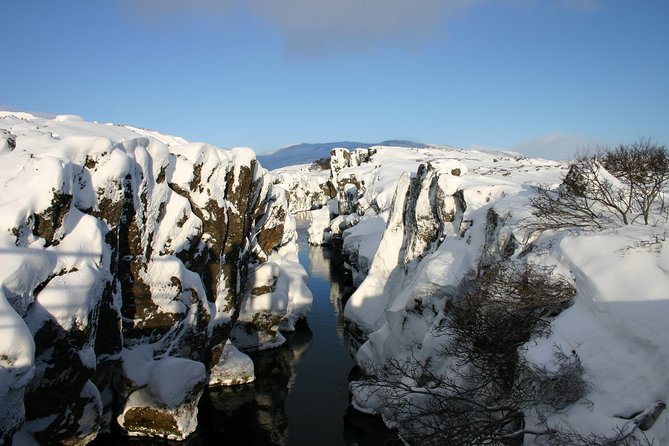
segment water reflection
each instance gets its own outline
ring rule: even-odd
[[[198,434],[210,440],[217,439],[237,445],[282,445],[286,443],[289,423],[286,413],[285,403],[296,379],[295,366],[309,346],[313,335],[307,326],[303,326],[296,332],[287,336],[288,342],[282,348],[261,352],[249,353],[255,364],[256,381],[248,385],[210,389],[204,396],[200,406],[201,413]]]
[[[384,446],[401,444],[378,418],[360,413],[351,408],[348,387],[349,375],[355,364],[349,348],[358,348],[344,327],[343,307],[353,290],[350,277],[344,267],[343,261],[327,248],[309,246],[306,241],[306,226],[303,222],[298,228],[300,239],[300,261],[309,273],[309,285],[314,297],[314,304],[307,322],[298,325],[296,332],[284,334],[288,342],[280,348],[262,352],[247,353],[254,360],[256,381],[248,385],[211,389],[205,392],[199,407],[199,428],[186,442],[177,443],[160,440],[119,438],[118,434],[111,437],[115,442],[98,444],[177,444],[191,446],[222,444],[265,446],[337,445]]]
[[[347,344],[348,333],[345,328],[344,311],[345,303],[354,291],[349,271],[345,268],[343,259],[327,247],[316,247],[310,246],[300,238],[301,263],[307,268],[310,276],[309,284],[314,295],[315,305],[324,303],[320,300],[324,294],[329,296],[329,307],[319,305],[316,310],[323,309],[326,317],[334,312],[336,333],[343,344]]]
[[[297,328],[296,333],[286,334],[287,342],[281,349],[250,354],[255,363],[257,380],[254,384],[237,389],[233,388],[210,391],[203,402],[200,432],[209,439],[220,438],[237,445],[335,445],[382,446],[400,444],[379,418],[359,413],[351,408],[348,387],[349,375],[355,364],[349,349],[351,342],[345,327],[343,309],[353,290],[350,276],[344,267],[343,261],[327,248],[309,246],[306,241],[306,225],[303,221],[298,227],[300,246],[300,261],[309,273],[308,285],[314,295],[314,303],[307,322]]]

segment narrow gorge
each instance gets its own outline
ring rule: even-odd
[[[510,152],[487,152],[438,146],[337,148],[317,162],[265,171],[250,149],[225,150],[133,127],[90,123],[72,115],[46,119],[23,113],[1,112],[0,154],[3,184],[0,224],[0,433],[4,444],[114,444],[127,436],[157,438],[206,445],[223,438],[235,444],[483,444],[546,445],[663,444],[669,441],[668,331],[669,247],[665,207],[651,207],[649,224],[614,224],[606,208],[592,208],[591,226],[550,226],[540,209],[549,200],[582,199],[567,193],[591,174],[623,187],[605,168],[590,172],[578,164],[529,158]]]

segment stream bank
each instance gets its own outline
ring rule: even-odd
[[[343,310],[346,301],[353,291],[350,275],[334,249],[326,246],[310,246],[307,241],[308,221],[298,221],[299,253],[300,262],[309,273],[308,284],[314,298],[313,306],[307,320],[298,325],[295,332],[285,334],[287,342],[280,348],[258,352],[247,352],[255,364],[256,382],[247,385],[208,390],[202,400],[199,434],[208,439],[231,437],[237,445],[342,445],[381,446],[400,444],[379,418],[360,413],[351,407],[348,386],[348,377],[355,364],[350,348],[350,342],[344,321]]]
[[[343,310],[346,301],[354,290],[350,275],[336,249],[325,246],[310,246],[307,241],[308,221],[298,221],[299,258],[308,273],[308,285],[314,297],[312,310],[307,321],[300,321],[294,333],[285,333],[286,343],[279,348],[256,352],[246,352],[254,362],[256,381],[245,385],[207,389],[199,404],[198,430],[182,443],[150,438],[128,438],[117,433],[99,436],[94,445],[173,445],[201,446],[221,443],[254,446],[296,446],[317,444],[321,446],[357,445],[362,446],[388,446],[401,444],[379,418],[360,413],[351,407],[348,386],[349,375],[355,365],[350,339],[344,323]]]

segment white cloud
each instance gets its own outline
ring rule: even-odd
[[[527,155],[549,159],[564,160],[573,159],[579,150],[593,147],[603,142],[580,135],[561,133],[552,133],[529,140],[517,143],[511,146],[510,150],[516,151]]]
[[[372,47],[390,41],[411,45],[422,42],[431,35],[441,26],[448,15],[480,3],[487,0],[120,0],[123,6],[128,10],[150,19],[181,14],[198,14],[215,15],[222,20],[233,19],[236,12],[243,11],[254,15],[283,36],[286,50],[291,53],[311,55],[326,52]]]
[[[259,15],[269,24],[283,34],[286,40],[286,47],[289,52],[306,53],[316,53],[323,50],[355,49],[373,46],[389,41],[411,44],[420,43],[430,36],[443,22],[446,16],[460,9],[466,4],[473,3],[460,0],[345,0],[287,0],[280,2],[273,0],[251,0]]]
[[[363,49],[391,42],[412,46],[426,42],[443,25],[446,19],[454,14],[493,2],[501,2],[522,7],[533,5],[545,5],[545,0],[118,0],[127,10],[140,17],[154,20],[164,16],[180,17],[186,15],[213,17],[223,22],[237,19],[239,12],[250,13],[278,32],[283,38],[286,51],[290,54],[307,56],[342,51]],[[549,2],[571,9],[589,11],[597,8],[599,0],[552,0]]]

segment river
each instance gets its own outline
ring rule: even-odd
[[[311,247],[307,242],[308,222],[298,220],[299,248],[299,260],[309,274],[308,283],[314,298],[313,307],[307,321],[299,325],[294,333],[286,333],[287,342],[283,347],[266,351],[248,353],[255,365],[256,381],[248,385],[210,389],[205,392],[199,407],[199,428],[183,445],[193,446],[218,444],[264,446],[340,445],[379,446],[399,444],[378,418],[359,413],[349,406],[348,377],[355,364],[349,349],[349,341],[343,318],[343,306],[353,290],[350,278],[342,263],[329,247]],[[148,445],[167,444],[164,440],[142,438],[130,439],[115,435],[111,442],[95,442],[99,444],[139,444]]]

